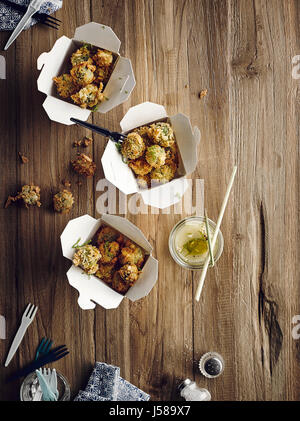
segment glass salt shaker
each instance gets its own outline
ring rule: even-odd
[[[199,388],[196,383],[190,380],[191,379],[186,379],[180,384],[178,388],[180,393],[180,396],[184,398],[187,401],[209,401],[211,400],[211,396],[208,390],[206,389]]]

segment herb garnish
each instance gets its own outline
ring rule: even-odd
[[[97,104],[91,108],[91,110],[92,112],[96,112],[98,110],[99,104]]]
[[[81,240],[81,238],[79,238],[76,243],[71,247],[76,249],[90,244],[91,242],[91,240],[90,240],[85,243],[81,245],[79,245],[79,243]]]

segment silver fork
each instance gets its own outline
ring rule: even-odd
[[[36,314],[38,307],[30,303],[29,303],[24,311],[22,319],[21,324],[16,334],[9,351],[7,358],[5,362],[5,367],[7,367],[19,346],[29,325],[30,325],[34,318]]]

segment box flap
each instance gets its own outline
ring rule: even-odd
[[[146,205],[155,207],[160,209],[164,209],[181,201],[184,194],[188,188],[188,182],[186,178],[182,177],[182,178],[175,179],[170,182],[160,186],[140,192],[144,202]]]
[[[86,242],[94,235],[101,224],[101,219],[98,220],[88,215],[85,215],[69,221],[60,237],[61,241],[63,256],[71,260],[72,260],[75,251],[72,246],[80,239],[80,245]]]
[[[132,66],[131,62],[128,58],[119,57],[118,61],[106,86],[103,93],[108,99],[100,104],[99,105],[97,111],[102,113],[106,113],[118,105],[124,102],[128,99],[132,92],[136,84],[136,83]]]
[[[68,50],[72,47],[72,40],[66,37],[67,36],[63,36],[57,40],[54,45],[50,52],[46,53],[42,53],[39,57],[37,61],[37,67],[41,72],[38,78],[37,82],[38,90],[50,96],[53,88],[53,82],[52,78],[56,76],[61,73],[62,63],[60,57],[64,57],[68,54]]]
[[[199,129],[193,131],[191,125],[189,118],[183,114],[178,114],[169,118],[174,131],[185,171],[187,175],[193,172],[197,165],[198,160],[197,147],[199,143],[200,139],[200,133]]]
[[[123,118],[120,123],[121,129],[124,133],[135,128],[146,124],[153,121],[161,119],[167,117],[165,108],[161,105],[149,102],[145,102],[130,108]]]
[[[139,228],[127,219],[122,217],[106,214],[102,214],[102,222],[108,224],[116,229],[126,236],[142,248],[149,254],[152,252],[152,246],[147,240],[145,236]]]
[[[106,179],[114,185],[121,191],[125,194],[129,194],[136,193],[138,189],[137,182],[131,170],[128,165],[123,162],[121,153],[117,149],[115,143],[109,140],[102,156],[101,161],[104,173]]]
[[[75,124],[70,120],[71,117],[79,119],[85,121],[87,120],[90,114],[90,110],[83,109],[75,105],[66,102],[51,96],[47,96],[43,104],[43,107],[51,120],[67,125]]]
[[[111,28],[102,24],[94,22],[87,23],[89,24],[78,27],[75,32],[74,36],[74,40],[81,42],[85,42],[113,52],[118,53],[120,48],[121,42]]]
[[[72,266],[67,273],[67,277],[70,285],[77,289],[79,293],[78,303],[81,308],[85,310],[94,309],[96,303],[107,309],[116,308],[120,303],[124,297],[120,294],[113,290],[97,277],[88,275],[81,269],[72,265]]]
[[[156,282],[158,277],[158,261],[150,255],[137,281],[129,290],[126,294],[126,297],[130,299],[131,301],[135,301],[143,297],[147,296],[152,289]]]

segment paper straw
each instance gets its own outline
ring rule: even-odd
[[[216,226],[212,241],[212,250],[214,250],[215,244],[217,239],[221,224],[227,204],[229,197],[233,184],[237,169],[237,166],[235,166],[232,173],[227,189],[221,208],[216,225]],[[201,275],[198,286],[196,292],[196,301],[199,301],[203,286],[206,275],[210,260],[210,256],[208,253]]]

